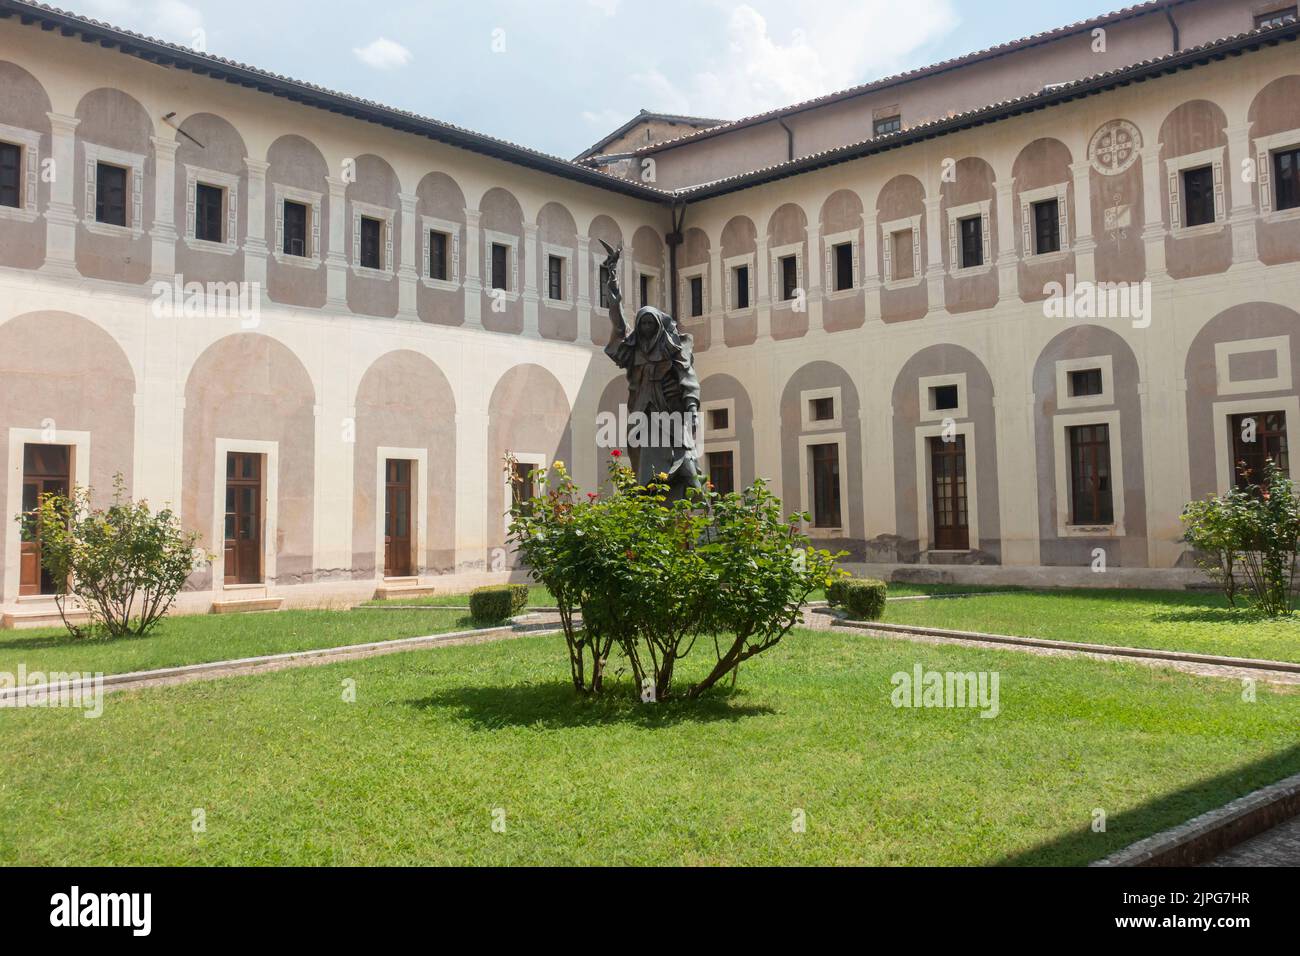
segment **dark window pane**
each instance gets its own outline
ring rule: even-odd
[[[1059,213],[1058,200],[1054,199],[1033,204],[1035,232],[1035,254],[1041,254],[1056,252],[1060,250]]]
[[[652,278],[649,274],[640,274],[639,279],[640,300],[639,305],[644,306],[651,304]]]
[[[933,410],[939,411],[957,409],[959,404],[959,394],[958,385],[950,385],[936,386],[931,389],[933,397]]]
[[[599,303],[601,308],[609,308],[608,285],[610,275],[610,271],[607,266],[601,265],[599,272]]]
[[[718,431],[726,430],[729,426],[729,409],[722,407],[709,410],[709,426],[711,430]]]
[[[223,241],[223,221],[224,192],[221,188],[199,183],[196,187],[196,206],[195,239],[219,243]]]
[[[839,243],[834,248],[834,291],[840,291],[847,290],[853,288],[852,243]]]
[[[733,453],[727,450],[726,452],[713,452],[707,454],[708,476],[716,491],[721,494],[728,494],[735,491]]]
[[[1235,415],[1230,420],[1234,450],[1235,478],[1237,486],[1243,489],[1263,484],[1266,476],[1266,462],[1271,460],[1281,469],[1289,473],[1289,457],[1285,413],[1277,411]]]
[[[548,294],[550,299],[557,301],[563,300],[563,258],[558,256],[548,256]]]
[[[21,167],[21,150],[19,146],[7,143],[0,143],[0,205],[15,207],[21,206],[21,191],[20,187]]]
[[[792,255],[783,257],[778,261],[781,272],[781,300],[788,301],[795,298],[797,289],[797,264],[796,257]]]
[[[1071,465],[1071,525],[1110,524],[1113,520],[1113,503],[1110,464],[1109,426],[1105,424],[1070,427],[1069,434]]]
[[[360,221],[361,231],[360,265],[366,268],[383,269],[382,252],[381,247],[383,228],[383,222],[378,219],[363,216]]]
[[[811,416],[813,421],[826,421],[833,420],[834,416],[834,397],[823,397],[811,399]]]
[[[967,268],[983,265],[982,218],[977,216],[959,220],[961,247],[961,268]]]
[[[819,444],[811,446],[811,451],[813,478],[813,523],[815,527],[824,528],[841,527],[838,448],[837,444]]]
[[[1274,209],[1281,210],[1300,207],[1300,148],[1291,149],[1274,153],[1274,194],[1275,198]]]
[[[123,168],[99,163],[96,172],[96,220],[103,223],[121,226],[127,225],[125,206],[126,183],[127,171]]]
[[[1273,27],[1286,23],[1296,22],[1297,16],[1297,7],[1293,6],[1288,8],[1255,15],[1254,24],[1256,29]]]
[[[698,317],[703,315],[703,282],[702,277],[696,276],[690,279],[690,313],[692,317]]]
[[[739,266],[734,270],[735,288],[735,309],[746,309],[750,306],[749,289],[749,266]]]
[[[429,277],[438,280],[448,280],[449,276],[448,255],[448,236],[444,233],[432,230],[429,235]]]
[[[1184,199],[1186,212],[1185,221],[1187,227],[1215,222],[1213,175],[1213,167],[1205,166],[1183,172]]]
[[[873,135],[879,136],[899,131],[901,128],[901,116],[895,115],[893,116],[880,118],[875,120],[873,124]]]
[[[493,289],[509,290],[508,271],[508,248],[505,244],[493,243],[491,251],[492,256],[491,269],[491,279]]]
[[[1068,372],[1070,396],[1076,397],[1100,395],[1103,391],[1103,382],[1101,369],[1084,369]]]
[[[307,238],[308,207],[302,203],[285,200],[283,212],[283,254],[304,257],[308,255]]]

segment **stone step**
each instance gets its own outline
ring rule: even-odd
[[[373,600],[383,600],[397,598],[406,598],[432,595],[438,593],[438,588],[433,585],[421,585],[417,583],[393,583],[389,582],[377,587],[374,594]]]
[[[6,612],[0,618],[0,629],[17,629],[55,626],[60,628],[64,623],[56,607],[51,604],[32,608]],[[88,623],[91,619],[87,612],[81,610],[69,611],[68,618],[74,624]]]
[[[211,608],[211,613],[222,614],[280,610],[284,599],[278,598],[262,597],[257,598],[214,601]]]

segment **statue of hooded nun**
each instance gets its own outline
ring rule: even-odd
[[[693,365],[693,341],[690,334],[680,332],[671,316],[652,305],[640,308],[630,331],[623,318],[617,276],[617,254],[612,250],[607,286],[612,332],[604,352],[628,375],[628,445],[633,467],[640,485],[660,480],[658,475],[667,473],[671,498],[682,497],[686,488],[701,483],[694,441],[700,402],[700,384]],[[633,417],[637,412],[644,414],[643,425],[638,428],[640,416]],[[655,413],[672,413],[656,420]],[[667,422],[669,427],[656,427]]]

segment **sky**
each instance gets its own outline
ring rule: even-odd
[[[445,0],[361,2],[343,0],[47,0],[60,8],[278,73],[452,123],[564,157],[576,155],[643,109],[733,120],[1104,13],[1137,0],[1013,0],[638,0]]]

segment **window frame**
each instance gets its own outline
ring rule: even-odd
[[[895,112],[884,116],[873,117],[872,126],[872,138],[888,135],[901,131],[901,112]]]
[[[1226,227],[1226,197],[1224,185],[1224,159],[1226,147],[1218,146],[1166,160],[1166,186],[1170,232],[1175,238],[1179,238],[1216,233]],[[1213,221],[1190,226],[1186,224],[1184,172],[1206,166],[1211,167],[1211,185],[1214,216]]]
[[[274,243],[271,255],[278,263],[313,269],[320,265],[321,257],[322,193],[276,183],[273,187],[274,199]],[[308,207],[308,218],[306,236],[306,256],[294,256],[283,251],[286,233],[284,211],[286,202],[292,202]]]
[[[126,236],[136,240],[143,236],[143,197],[145,156],[92,143],[82,142],[84,166],[84,199],[82,226],[89,232],[96,235],[115,238]],[[127,171],[124,187],[124,201],[127,213],[125,225],[100,222],[97,218],[98,167],[100,163],[121,168]]]
[[[1300,205],[1284,208],[1278,208],[1276,155],[1300,149],[1300,128],[1264,136],[1254,137],[1254,146],[1258,173],[1257,180],[1260,211],[1266,222],[1279,222],[1300,219]]]
[[[957,206],[950,206],[947,211],[949,259],[948,266],[950,276],[957,278],[981,275],[993,269],[991,223],[991,200],[986,199]],[[961,224],[979,217],[978,236],[981,261],[977,264],[966,266],[964,257],[965,239],[965,227]]]
[[[1291,6],[1279,8],[1272,11],[1253,14],[1253,29],[1263,29],[1272,28],[1297,21],[1298,9],[1296,5]]]
[[[1058,538],[1118,538],[1126,536],[1125,518],[1124,446],[1120,411],[1116,409],[1104,410],[1083,410],[1070,413],[1058,413],[1052,416],[1056,495],[1054,505],[1056,513],[1056,530]],[[1112,519],[1109,523],[1073,524],[1073,461],[1071,454],[1070,429],[1075,426],[1107,425],[1109,446],[1109,474],[1111,490]]]
[[[1113,455],[1109,424],[1104,422],[1071,424],[1066,430],[1069,453],[1069,526],[1074,527],[1108,527],[1114,523],[1114,494]],[[1094,479],[1089,488],[1080,489],[1079,459],[1087,456],[1080,453],[1091,451]],[[1080,501],[1081,495],[1089,500],[1092,513],[1085,517],[1080,515]],[[1094,435],[1104,435],[1104,438],[1082,439],[1079,434],[1085,430],[1092,430]],[[1104,447],[1105,481],[1108,487],[1102,490],[1101,451]]]
[[[238,194],[240,176],[185,163],[185,223],[183,241],[190,250],[233,255],[238,247]],[[198,190],[201,185],[222,191],[222,239],[218,241],[198,238]]]
[[[0,142],[16,147],[18,151],[18,172],[16,185],[18,202],[16,206],[0,205],[0,219],[24,222],[34,222],[39,214],[40,132],[0,123]]]
[[[1057,360],[1055,368],[1056,408],[1064,410],[1116,404],[1114,389],[1113,360],[1111,355],[1096,355]],[[1095,395],[1076,396],[1070,393],[1070,373],[1097,368],[1101,373],[1102,391]]]
[[[395,250],[394,233],[395,209],[357,200],[350,200],[351,214],[350,260],[352,273],[359,277],[377,279],[383,281],[391,279],[395,272]],[[361,261],[362,245],[362,219],[377,220],[380,224],[379,248],[380,264],[378,268],[363,265]]]
[[[921,284],[924,280],[921,253],[921,213],[910,217],[880,223],[883,271],[883,287],[888,290],[908,288]],[[895,236],[906,232],[910,233],[912,253],[911,262],[911,274],[903,277],[897,277],[895,246]]]
[[[1022,190],[1019,195],[1021,218],[1021,256],[1030,262],[1046,262],[1064,258],[1071,248],[1069,232],[1070,228],[1068,206],[1069,183],[1059,183],[1039,188]],[[1039,204],[1054,200],[1057,204],[1057,231],[1058,249],[1041,253],[1038,248],[1036,208]]]
[[[726,258],[723,263],[725,279],[724,288],[724,313],[728,315],[744,315],[755,310],[757,294],[756,281],[755,252]],[[745,288],[747,301],[743,306],[738,303],[739,282],[739,271],[742,267],[747,269]]]
[[[574,253],[572,249],[558,244],[542,243],[543,278],[545,282],[540,297],[547,307],[557,309],[572,309],[575,305],[573,293],[573,269]],[[550,296],[551,289],[550,268],[552,260],[558,260],[560,264],[560,290],[561,297],[557,299]]]

